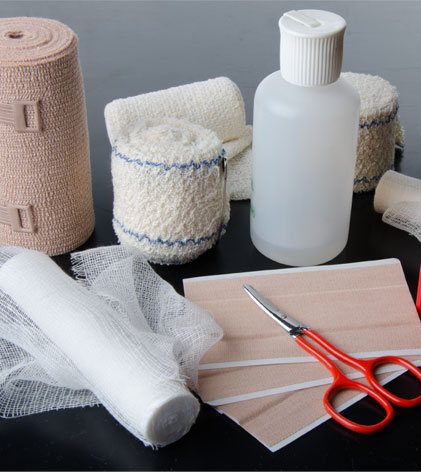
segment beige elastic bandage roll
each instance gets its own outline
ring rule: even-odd
[[[77,38],[71,29],[56,21],[47,18],[0,18],[0,245],[14,245],[42,251],[50,255],[65,253],[83,244],[93,231],[94,223],[88,134],[85,99],[78,53]]]

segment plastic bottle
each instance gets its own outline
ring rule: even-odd
[[[261,82],[256,91],[254,105],[253,168],[251,207],[251,236],[253,243],[262,254],[280,263],[299,266],[320,264],[333,258],[343,250],[348,238],[358,134],[360,98],[357,90],[340,76],[342,61],[343,39],[346,24],[343,18],[333,13],[319,10],[302,10],[285,13],[279,21],[281,33],[281,70],[270,75]]]

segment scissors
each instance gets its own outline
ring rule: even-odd
[[[421,395],[411,399],[406,399],[396,396],[381,386],[375,378],[374,371],[376,366],[387,363],[399,364],[407,369],[421,381],[421,371],[413,364],[402,358],[394,356],[382,356],[367,360],[356,359],[344,353],[332,345],[316,332],[307,327],[302,325],[297,321],[279,310],[268,300],[250,285],[244,284],[244,289],[256,304],[270,317],[284,328],[291,337],[304,349],[315,357],[331,371],[334,380],[325,393],[323,403],[328,414],[341,425],[355,432],[367,434],[374,433],[386,427],[391,421],[394,415],[392,403],[402,407],[413,407],[421,403]],[[385,409],[386,417],[374,425],[361,425],[346,418],[337,412],[331,404],[331,400],[340,390],[351,389],[363,392],[371,397]],[[372,388],[348,378],[339,369],[328,357],[303,338],[303,334],[307,336],[333,356],[363,373]]]

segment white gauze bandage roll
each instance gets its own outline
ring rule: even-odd
[[[126,127],[135,126],[140,121],[148,119],[159,119],[166,118],[183,119],[214,131],[223,144],[228,162],[228,180],[227,185],[230,199],[241,199],[250,197],[250,180],[251,172],[246,171],[250,167],[252,132],[250,126],[246,126],[246,118],[244,101],[239,88],[233,81],[226,77],[220,77],[213,79],[179,86],[126,98],[117,99],[106,105],[105,110],[105,119],[109,140],[112,145]],[[231,162],[234,167],[231,171]]]
[[[383,213],[382,220],[386,223],[405,231],[413,235],[421,242],[421,180],[395,172],[390,170],[383,175],[376,189],[374,200],[374,209],[379,213]]]
[[[91,405],[101,403],[124,426],[147,445],[161,446],[174,442],[187,432],[195,420],[199,410],[198,402],[185,385],[185,377],[191,374],[190,383],[194,386],[199,358],[222,334],[207,314],[180,296],[149,267],[142,257],[121,247],[109,247],[78,253],[74,256],[75,271],[84,283],[78,283],[68,276],[45,254],[18,248],[0,248],[0,412],[3,417],[13,417],[61,408]]]
[[[149,261],[162,264],[184,263],[193,260],[213,245],[225,231],[229,218],[229,202],[226,189],[226,173],[222,143],[214,132],[183,120],[164,118],[145,120],[122,128],[112,148],[112,173],[114,192],[113,226],[121,244],[138,247]]]

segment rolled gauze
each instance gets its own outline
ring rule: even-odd
[[[421,180],[419,179],[401,174],[395,171],[389,170],[382,177],[376,189],[374,199],[374,208],[377,213],[384,213],[389,208],[395,204],[402,202],[421,202]]]
[[[226,187],[226,176],[222,143],[213,131],[183,120],[162,118],[140,121],[136,124],[129,124],[121,129],[112,149],[112,171],[114,194],[113,226],[121,244],[138,247],[149,261],[162,264],[184,263],[192,260],[213,246],[226,229],[230,210]]]
[[[390,170],[385,173],[381,179],[375,191],[374,204],[374,209],[379,213],[383,213],[382,220],[390,225],[414,235],[421,243],[421,180],[395,172]]]
[[[179,438],[189,430],[199,412],[199,404],[184,384],[184,376],[194,376],[198,366],[198,360],[206,349],[220,337],[220,330],[206,313],[188,302],[156,275],[140,255],[119,247],[109,247],[78,253],[73,256],[75,271],[84,282],[80,285],[64,273],[44,253],[14,248],[0,248],[0,349],[2,353],[0,364],[0,407],[2,416],[15,416],[71,406],[82,406],[101,402],[119,422],[145,443],[157,446],[169,444]]]
[[[54,255],[71,251],[86,241],[93,231],[94,221],[86,109],[82,77],[79,61],[77,38],[71,29],[55,20],[23,17],[23,18],[0,18],[0,244],[21,246],[42,251]]]
[[[395,143],[403,144],[403,132],[398,120],[398,90],[382,77],[365,74],[346,72],[341,76],[352,83],[359,92],[361,101],[359,131],[357,158],[355,170],[354,191],[359,192],[369,191],[375,188],[383,174],[393,166],[395,152]]]

